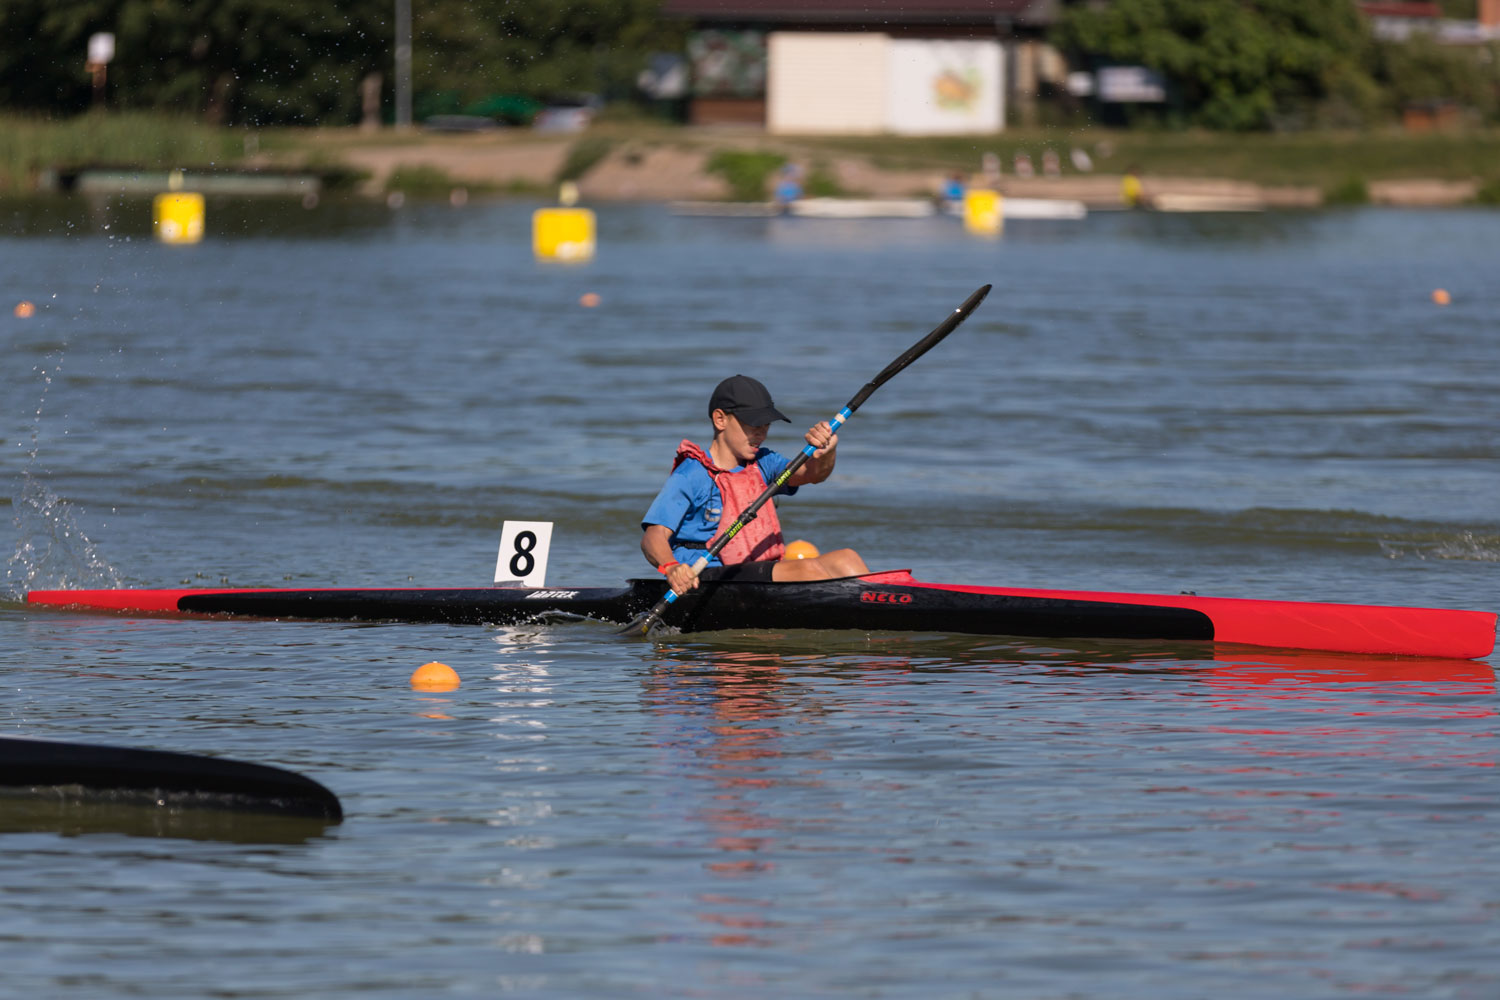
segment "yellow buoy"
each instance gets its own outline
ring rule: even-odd
[[[1432,301],[1439,306],[1445,306],[1450,304],[1451,300],[1450,293],[1444,289],[1440,288],[1432,291]]]
[[[539,260],[586,261],[594,256],[596,246],[594,213],[587,208],[563,207],[538,209],[533,216],[533,250]]]
[[[203,238],[205,209],[203,195],[197,192],[179,192],[162,193],[155,197],[153,207],[153,227],[156,237],[164,243],[173,244],[189,244],[198,242]]]
[[[782,561],[811,558],[817,558],[820,554],[818,549],[810,542],[800,539],[787,543]]]
[[[22,300],[15,305],[13,312],[15,317],[24,319],[34,315],[36,308],[34,304],[27,300]]]
[[[411,675],[410,684],[413,689],[421,691],[449,691],[457,689],[460,685],[460,678],[452,668],[445,664],[434,661],[422,665]]]
[[[965,191],[963,203],[963,217],[966,230],[972,233],[982,235],[995,235],[1001,232],[1003,223],[1002,204],[1003,198],[997,191],[981,188],[972,188]]]

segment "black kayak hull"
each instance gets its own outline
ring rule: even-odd
[[[867,631],[910,631],[1031,637],[1196,640],[1341,652],[1469,658],[1487,656],[1494,648],[1496,615],[1489,612],[1169,595],[1061,591],[937,584],[919,581],[903,570],[805,584],[707,580],[671,607],[665,624],[685,632],[751,629],[847,629]],[[418,588],[42,591],[28,593],[28,602],[130,612],[214,614],[309,619],[503,625],[571,619],[626,623],[645,612],[666,593],[664,580],[633,580],[621,588]]]

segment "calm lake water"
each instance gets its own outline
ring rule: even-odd
[[[550,584],[606,586],[645,572],[637,524],[683,435],[702,439],[707,391],[736,370],[764,379],[797,426],[772,430],[786,450],[983,282],[996,290],[960,331],[873,397],[844,430],[836,476],[781,507],[788,534],[940,581],[1480,608],[1500,607],[1500,287],[1494,280],[1500,213],[1376,210],[1210,217],[1096,214],[1081,222],[1012,222],[998,242],[965,237],[955,222],[675,219],[659,206],[601,207],[598,260],[572,268],[532,262],[528,205],[210,203],[207,241],[184,249],[153,244],[145,201],[0,205],[1,436],[12,545],[0,607],[1,733],[224,755],[292,768],[333,788],[348,814],[340,827],[268,823],[205,830],[188,819],[103,812],[49,825],[0,803],[0,995],[64,997],[805,996],[1100,998],[1493,997],[1500,993],[1500,745],[1494,665],[1148,644],[823,632],[707,634],[638,643],[599,625],[505,628],[153,619],[28,610],[19,600],[31,587],[487,584],[504,519],[554,521]],[[412,692],[407,676],[433,658],[454,666],[464,685],[445,695]]]

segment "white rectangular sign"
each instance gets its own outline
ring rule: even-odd
[[[1100,101],[1122,103],[1160,103],[1166,100],[1166,80],[1160,73],[1142,66],[1115,66],[1102,68],[1097,71],[1097,93]]]
[[[537,588],[544,586],[553,522],[504,521],[494,579],[495,586]]]
[[[89,37],[87,48],[87,62],[94,64],[105,64],[111,61],[115,52],[115,36],[111,33],[95,33]]]

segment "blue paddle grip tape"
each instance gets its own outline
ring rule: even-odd
[[[830,428],[832,433],[836,434],[843,423],[847,421],[852,414],[850,410],[846,407],[839,412],[830,422]],[[810,443],[802,448],[802,453],[811,458],[816,450]]]

